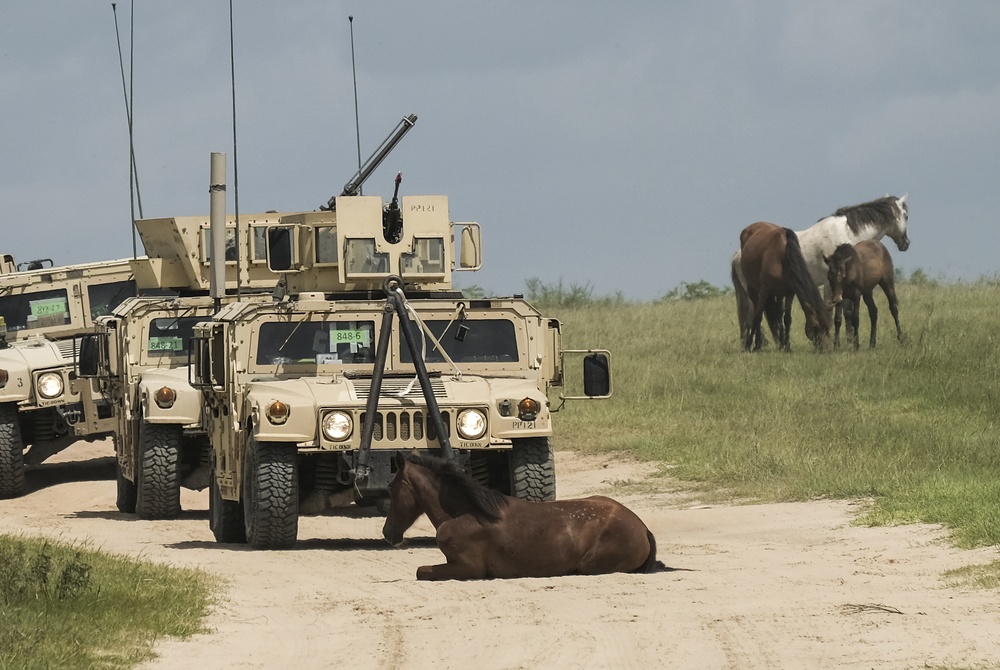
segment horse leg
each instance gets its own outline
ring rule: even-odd
[[[899,321],[898,310],[898,300],[894,290],[894,286],[890,283],[886,282],[881,284],[883,291],[887,297],[891,314],[894,320],[897,332],[897,340],[900,341],[904,340]]]
[[[849,300],[845,299],[844,303],[845,317],[848,327],[845,331],[848,335],[852,342],[853,347],[856,351],[859,347],[859,335],[858,331],[859,323],[859,311],[860,301],[857,296]]]
[[[785,351],[792,351],[792,305],[795,299],[790,295],[786,296],[782,304],[783,320],[782,325],[784,329],[781,334],[781,348]]]
[[[768,297],[763,289],[758,292],[757,300],[754,303],[754,311],[750,327],[744,348],[747,352],[760,350],[762,346],[762,337],[761,329],[762,321],[768,298]]]
[[[460,517],[442,523],[437,529],[436,542],[446,559],[446,563],[419,567],[416,574],[417,579],[433,581],[452,580],[483,579],[487,578],[486,539],[475,527],[471,528],[466,519]]]
[[[839,348],[840,344],[840,331],[843,319],[843,304],[842,302],[835,305],[834,316],[835,335],[834,338],[834,346]]]
[[[864,301],[867,306],[871,324],[870,343],[870,348],[873,349],[876,347],[876,335],[878,310],[874,300],[872,292],[870,290],[864,294]]]

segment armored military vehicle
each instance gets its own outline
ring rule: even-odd
[[[72,373],[74,362],[73,336],[92,328],[95,318],[108,313],[128,297],[136,295],[136,287],[129,261],[123,260],[54,267],[49,259],[16,265],[12,257],[4,256],[0,269],[0,498],[17,497],[25,490],[25,464],[37,464],[80,439],[92,440],[105,437],[111,431],[111,414],[109,405],[89,402],[85,387]]]
[[[211,247],[209,218],[193,216],[138,220],[135,225],[148,255],[131,262],[141,292],[148,289],[170,294],[127,299],[109,315],[97,319],[94,332],[79,336],[78,376],[91,380],[96,398],[111,407],[117,467],[117,507],[122,512],[135,513],[142,519],[176,518],[180,511],[180,488],[203,489],[208,483],[209,442],[202,426],[201,393],[188,384],[188,346],[194,323],[209,319],[221,303],[238,297],[220,295],[219,301],[209,294]],[[277,276],[266,269],[263,241],[266,224],[279,222],[272,214],[242,216],[241,243],[251,261],[243,273],[241,300],[269,300]],[[225,226],[226,258],[223,287],[236,291],[236,218],[231,216]]]
[[[555,498],[555,468],[549,439],[552,433],[549,391],[563,384],[564,354],[585,355],[584,397],[608,397],[611,392],[609,356],[607,351],[563,352],[559,321],[545,317],[520,297],[469,299],[453,288],[452,272],[477,269],[481,263],[480,225],[451,221],[446,196],[410,196],[384,203],[381,197],[357,195],[350,185],[320,211],[281,215],[266,229],[264,263],[280,277],[273,302],[233,301],[193,329],[191,381],[204,395],[204,420],[211,444],[210,525],[217,542],[244,542],[261,549],[290,547],[297,540],[298,516],[322,514],[349,505],[386,505],[395,452],[417,450],[457,459],[486,485],[532,501]]]

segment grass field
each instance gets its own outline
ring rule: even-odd
[[[22,669],[129,668],[151,657],[152,642],[164,636],[187,636],[199,631],[208,606],[212,585],[207,574],[128,559],[41,540],[0,536],[0,668]]]
[[[925,521],[947,525],[959,546],[1000,545],[1000,444],[997,419],[1000,402],[997,320],[1000,309],[1000,290],[995,280],[975,283],[944,285],[926,281],[897,285],[905,342],[898,342],[885,299],[879,291],[879,345],[873,352],[866,347],[869,328],[865,308],[861,315],[862,350],[841,349],[829,354],[817,354],[804,337],[802,310],[795,306],[791,354],[770,350],[748,355],[740,348],[733,296],[721,295],[638,304],[609,300],[542,309],[564,323],[564,347],[605,347],[613,351],[614,397],[608,401],[575,403],[556,415],[556,448],[599,452],[624,452],[668,465],[670,474],[705,490],[722,489],[735,498],[773,501],[804,500],[818,497],[871,499],[872,505],[861,521],[875,525]]]

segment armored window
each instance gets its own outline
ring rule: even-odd
[[[374,321],[348,321],[331,322],[271,322],[261,324],[258,337],[256,361],[258,365],[363,363],[372,363],[374,359]]]
[[[147,343],[147,352],[154,355],[187,356],[189,344],[193,335],[193,328],[195,324],[211,319],[205,315],[195,317],[166,317],[154,319],[150,322]]]
[[[430,320],[424,321],[455,363],[495,362],[515,362],[519,361],[516,333],[513,322],[506,320],[482,320],[469,319],[462,321]],[[446,362],[443,354],[432,342],[428,341],[426,345],[426,363]],[[403,363],[413,363],[408,348],[402,342],[400,354]]]
[[[0,297],[0,332],[35,329],[66,325],[71,322],[67,293],[66,289],[58,289],[25,294]]]
[[[137,295],[136,283],[131,280],[102,284],[88,285],[88,294],[91,318],[95,318],[109,314],[126,299]]]
[[[416,238],[414,242],[414,252],[401,254],[402,276],[423,275],[445,275],[445,267],[444,238]]]

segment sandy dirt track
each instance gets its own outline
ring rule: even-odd
[[[557,452],[560,498],[609,492],[637,512],[657,537],[660,558],[673,570],[657,574],[470,582],[425,583],[414,580],[416,567],[442,560],[425,518],[410,531],[406,547],[392,550],[381,538],[381,517],[302,518],[296,550],[263,553],[215,543],[207,525],[207,494],[184,491],[182,517],[171,521],[139,521],[115,511],[114,469],[109,443],[75,446],[29,474],[29,493],[20,499],[1,501],[0,533],[41,535],[180,566],[200,567],[226,579],[219,603],[206,622],[210,632],[185,640],[163,639],[155,647],[159,657],[145,668],[428,668],[686,668],[709,669],[969,667],[1000,660],[1000,599],[995,592],[948,588],[939,578],[944,570],[996,560],[996,548],[962,552],[948,546],[941,530],[930,525],[867,529],[849,525],[856,508],[846,501],[725,507],[694,506],[675,495],[614,495],[612,482],[644,478],[649,466]]]

